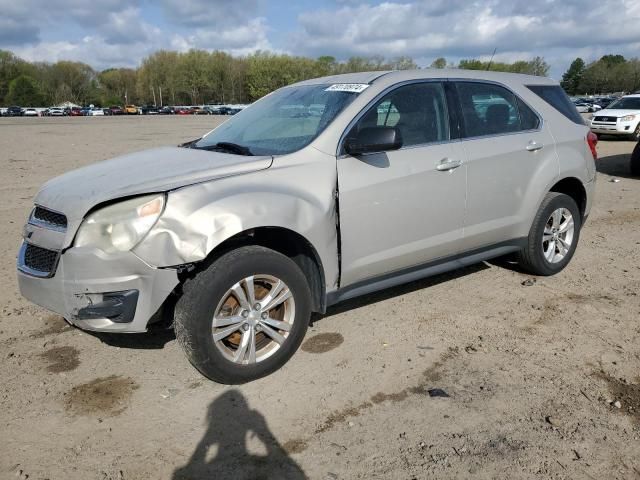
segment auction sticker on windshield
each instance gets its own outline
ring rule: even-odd
[[[366,84],[334,84],[324,90],[327,91],[336,91],[345,92],[360,93],[366,89],[370,85]]]

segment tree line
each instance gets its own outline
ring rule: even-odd
[[[261,52],[238,58],[221,51],[191,50],[187,52],[160,50],[143,59],[138,68],[110,68],[99,72],[83,62],[59,61],[54,63],[25,61],[9,51],[0,50],[0,105],[40,106],[57,105],[67,102],[83,105],[92,104],[102,106],[129,104],[188,105],[219,103],[228,104],[251,102],[278,88],[302,80],[322,76],[363,71],[414,69],[418,67],[412,58],[405,56],[389,59],[380,56],[364,57],[354,56],[345,61],[337,61],[332,55],[313,58]],[[488,62],[473,59],[462,60],[457,64],[449,64],[445,58],[438,58],[431,64],[431,68],[459,68],[515,72],[546,76],[550,67],[540,56],[530,61],[520,61],[512,63]]]
[[[576,58],[562,77],[561,86],[571,95],[582,95],[623,92],[627,93],[640,91],[640,58],[627,59],[621,55],[608,54],[602,57],[596,61],[586,64],[582,58]]]

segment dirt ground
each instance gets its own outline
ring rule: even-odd
[[[601,141],[596,202],[571,265],[560,275],[532,280],[505,261],[486,263],[339,305],[313,324],[301,349],[283,369],[264,379],[237,388],[207,382],[189,365],[170,331],[124,336],[98,337],[67,326],[64,320],[24,301],[17,291],[14,259],[34,194],[44,181],[65,171],[122,153],[190,140],[216,124],[216,117],[110,117],[104,118],[0,118],[0,478],[32,479],[340,479],[515,478],[640,479],[640,179],[629,177],[628,158],[634,144],[621,140]]]

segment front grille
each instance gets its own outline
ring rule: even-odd
[[[67,225],[67,219],[65,215],[39,206],[36,206],[32,214],[32,218],[48,226],[59,229],[66,229]]]
[[[24,265],[30,269],[45,274],[50,274],[54,271],[58,257],[59,252],[50,250],[30,244],[27,244],[24,253]]]
[[[594,119],[595,122],[605,122],[616,123],[617,121],[617,117],[596,116],[595,116]]]

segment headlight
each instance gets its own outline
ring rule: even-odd
[[[165,195],[150,195],[135,198],[117,203],[98,210],[92,213],[84,219],[78,231],[75,242],[75,247],[90,246],[98,248],[107,253],[131,250],[146,236],[162,213],[165,201]]]
[[[635,115],[626,115],[628,116],[621,117],[620,120],[622,122],[627,122],[632,121],[635,119]]]

